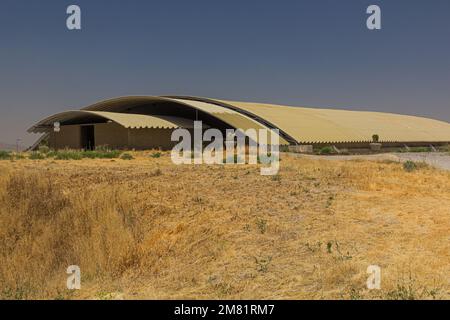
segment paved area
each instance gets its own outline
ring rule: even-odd
[[[330,156],[310,155],[291,153],[289,155],[308,158],[330,160],[355,160],[357,159],[378,161],[389,160],[403,162],[407,161],[407,160],[419,162],[424,162],[428,164],[437,168],[448,170],[450,171],[450,154],[442,152],[422,152],[418,153],[389,153],[369,155],[336,155]]]

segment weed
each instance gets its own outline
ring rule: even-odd
[[[162,152],[157,152],[153,153],[149,156],[152,158],[160,158],[162,154],[160,153]]]
[[[331,146],[324,146],[326,147],[322,147],[318,152],[318,154],[323,155],[327,155],[335,153],[335,152]]]
[[[273,181],[280,182],[281,180],[281,176],[278,174],[274,175],[271,175],[271,180]]]
[[[309,242],[305,243],[305,245],[308,250],[313,253],[317,252],[321,250],[322,242],[319,241],[315,244],[310,244]]]
[[[125,153],[121,155],[120,158],[120,159],[125,160],[133,160],[134,158],[131,154],[127,153]]]
[[[256,224],[258,229],[261,234],[264,234],[267,230],[267,221],[263,219],[259,218],[256,220]]]
[[[420,300],[428,298],[436,299],[440,293],[441,290],[438,288],[428,289],[427,287],[419,285],[414,277],[410,271],[407,279],[403,278],[399,279],[396,286],[393,290],[387,292],[385,296],[386,299],[395,300]]]
[[[80,160],[83,158],[83,154],[81,152],[68,150],[64,150],[62,151],[52,152],[48,154],[52,156],[56,159],[54,160]]]
[[[43,154],[47,154],[51,151],[49,147],[45,145],[40,145],[38,149],[39,153]]]
[[[408,160],[409,161],[404,162],[403,165],[403,169],[407,172],[411,172],[420,169],[425,169],[429,167],[425,162],[416,162]]]
[[[30,160],[42,160],[46,158],[45,154],[43,154],[40,152],[35,151],[31,153],[29,157]]]
[[[2,150],[0,150],[0,160],[11,160],[12,158],[11,152]]]
[[[331,241],[327,242],[327,253],[331,254],[332,252],[332,245],[333,245]]]
[[[256,270],[259,272],[266,273],[272,260],[272,257],[270,256],[267,257],[258,259],[257,257],[254,257],[256,265]]]

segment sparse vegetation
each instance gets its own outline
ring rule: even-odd
[[[153,158],[160,158],[162,154],[160,153],[162,152],[155,152],[151,154],[150,157]]]
[[[261,234],[264,234],[266,232],[267,228],[267,221],[263,219],[259,218],[256,220],[256,224],[258,229]]]
[[[120,159],[125,160],[133,160],[134,158],[131,154],[127,153],[125,153],[121,155],[120,158]]]
[[[272,257],[270,256],[266,257],[260,258],[255,257],[256,269],[258,272],[267,273],[267,272],[272,261]]]
[[[335,152],[331,146],[326,146],[319,149],[318,154],[323,155],[325,155],[334,154]]]
[[[121,151],[115,150],[97,150],[93,151],[83,151],[81,154],[83,158],[98,159],[112,159],[117,158],[121,155]]]
[[[124,161],[89,159],[74,161],[53,161],[53,157],[32,164],[28,161],[0,161],[0,299],[76,299],[157,298],[292,299],[436,299],[449,298],[450,287],[447,280],[450,269],[446,253],[450,251],[450,242],[441,240],[448,235],[450,207],[450,181],[448,172],[436,170],[415,170],[414,174],[408,173],[398,164],[363,161],[327,161],[295,158],[286,156],[280,169],[282,180],[275,184],[259,174],[259,166],[175,166],[167,156],[155,162],[149,160],[149,152],[133,152],[133,166]],[[382,268],[382,289],[369,291],[365,287],[367,266],[376,263]],[[82,290],[66,290],[67,265],[80,265],[82,276]],[[411,264],[414,281],[410,281],[409,272],[403,272],[405,263]]]
[[[49,147],[45,145],[40,145],[38,149],[39,153],[43,154],[47,154],[51,151]]]
[[[45,154],[42,153],[37,151],[33,151],[35,152],[31,152],[30,156],[29,154],[29,159],[32,160],[42,160],[46,158]]]
[[[415,162],[409,160],[403,163],[403,169],[408,172],[411,172],[417,169],[417,166]]]
[[[411,172],[420,169],[424,169],[430,167],[424,162],[416,162],[408,160],[403,163],[403,169],[408,172]]]
[[[11,152],[2,150],[0,150],[0,160],[11,160],[12,156],[11,157]]]
[[[425,152],[432,152],[432,151],[431,147],[409,147],[408,149],[404,148],[399,149],[398,152],[406,152],[411,153],[418,152],[416,153]]]

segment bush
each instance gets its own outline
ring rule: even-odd
[[[66,150],[64,151],[58,151],[54,153],[55,159],[58,160],[81,160],[83,157],[82,153],[77,151]]]
[[[34,152],[31,153],[29,157],[30,160],[42,160],[46,158],[47,157],[43,154],[39,152],[34,151]]]
[[[41,154],[48,154],[50,152],[50,148],[48,146],[44,145],[41,146],[40,145],[38,149]]]
[[[407,161],[403,163],[403,169],[408,172],[411,172],[415,170],[421,169],[425,169],[429,167],[425,162],[416,162],[408,160],[409,161]]]
[[[417,167],[415,163],[415,162],[409,160],[403,163],[403,169],[408,172],[411,172],[417,169]]]
[[[0,150],[0,160],[10,160],[12,159],[11,152],[2,150]]]
[[[16,153],[10,157],[13,158],[17,160],[21,160],[27,158],[21,153]]]
[[[120,159],[125,160],[133,160],[134,158],[131,154],[127,153],[125,153],[121,155]]]
[[[373,143],[378,143],[379,141],[379,135],[378,134],[374,134],[373,136],[372,134],[372,139]]]
[[[101,159],[111,159],[120,157],[121,152],[117,150],[104,150],[106,151],[98,150],[79,151],[69,150],[63,150],[61,151],[49,151],[46,156],[49,158],[54,158],[57,160],[80,160],[85,158],[92,159],[100,158]]]
[[[101,145],[99,146],[98,146],[94,149],[97,151],[111,151],[111,147],[110,149],[108,145]]]
[[[326,146],[322,148],[317,152],[321,155],[333,154],[334,152],[333,148],[330,146]]]
[[[433,150],[429,147],[410,147],[409,153],[410,152],[430,152]]]
[[[152,153],[150,156],[150,157],[155,158],[160,158],[161,156],[161,152],[154,152],[156,153]]]

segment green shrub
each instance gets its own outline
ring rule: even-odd
[[[134,158],[131,154],[127,153],[125,153],[121,155],[120,158],[120,159],[125,160],[133,160]]]
[[[108,145],[101,145],[99,146],[98,146],[94,149],[97,151],[111,151],[111,147],[110,149]]]
[[[83,157],[82,152],[77,151],[65,150],[63,151],[59,151],[55,152],[55,159],[58,160],[81,160]]]
[[[333,154],[334,152],[333,148],[330,146],[326,146],[322,148],[317,152],[321,155]]]
[[[87,151],[81,151],[81,157],[83,158],[87,158],[92,159],[97,158],[97,152],[95,151],[89,150],[85,150]]]
[[[267,228],[267,221],[263,219],[259,218],[256,220],[256,224],[258,229],[261,234],[264,234],[266,232]]]
[[[11,152],[2,150],[0,150],[0,160],[10,160],[12,159]]]
[[[14,159],[19,160],[25,159],[27,158],[23,155],[25,154],[20,153],[16,153],[11,157],[14,157]]]
[[[50,148],[49,147],[45,145],[40,145],[38,149],[41,154],[48,154],[50,152]]]
[[[155,158],[160,158],[161,156],[161,152],[154,152],[156,153],[152,153],[150,156],[150,157]]]
[[[40,152],[35,151],[31,153],[29,157],[30,160],[42,160],[46,158],[45,154],[40,153]]]
[[[92,159],[97,159],[95,158],[104,159],[110,159],[117,158],[121,155],[121,151],[115,150],[88,150],[84,151],[66,150],[61,150],[57,151],[50,151],[46,154],[47,158],[54,158],[57,160],[80,160],[85,158]]]
[[[403,163],[403,169],[408,172],[411,172],[417,169],[417,167],[415,163],[415,162],[409,160]]]
[[[410,152],[430,152],[433,150],[429,147],[410,147],[409,153]]]

